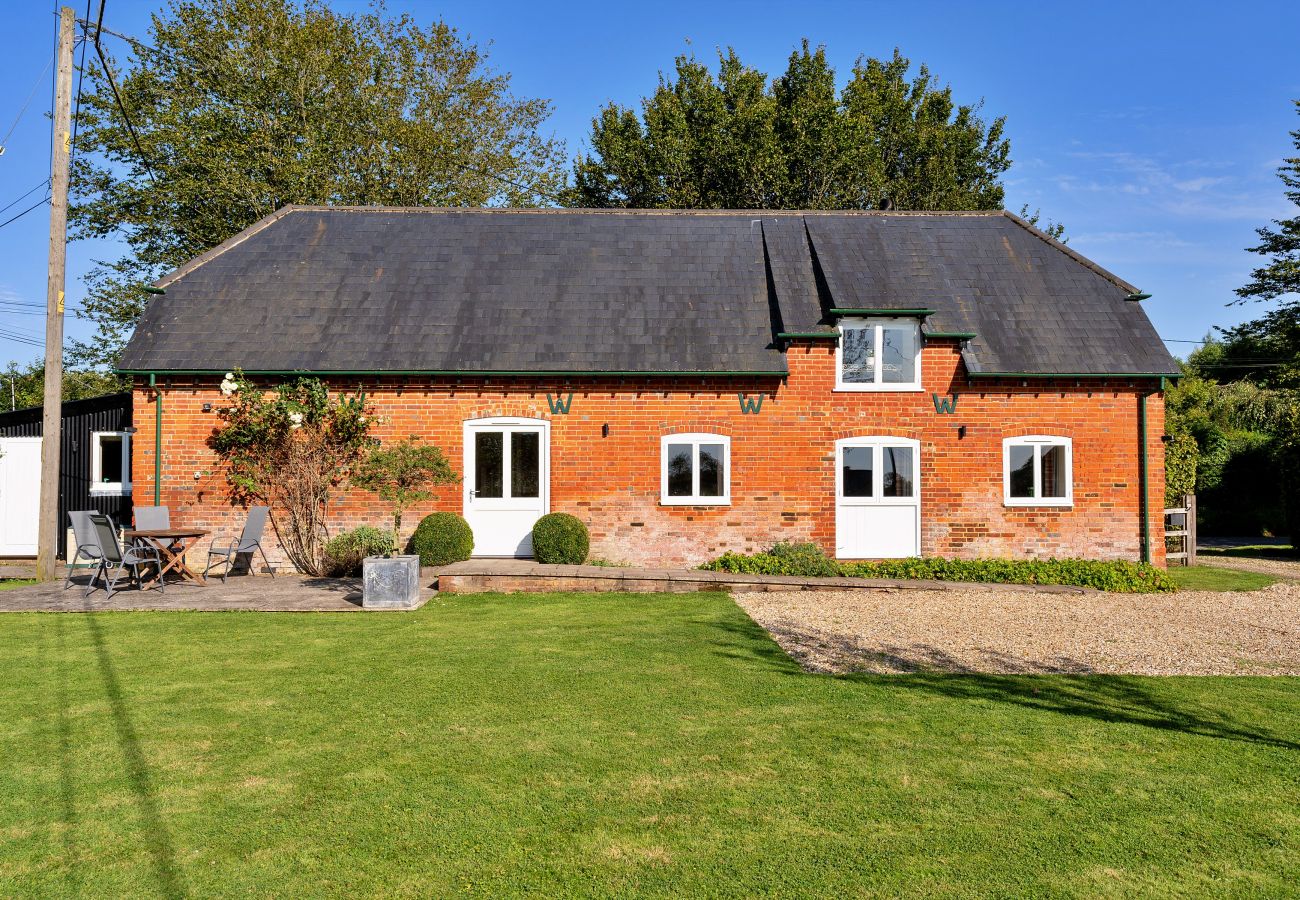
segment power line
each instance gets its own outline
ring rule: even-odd
[[[40,188],[45,187],[51,182],[48,177],[41,182],[5,206],[0,208],[0,215],[17,204]]]
[[[85,72],[85,64],[86,48],[89,41],[89,17],[92,0],[87,0],[86,15],[83,26],[83,34],[77,84],[75,98],[75,106],[73,114],[73,128],[70,146],[70,153],[69,166],[75,154],[79,122],[79,110],[82,91],[82,84]]]
[[[113,94],[118,109],[121,114],[127,130],[130,135],[151,182],[155,181],[153,170],[139,140],[138,136],[123,103],[111,69],[100,44],[102,25],[106,4],[106,0],[100,0],[100,4],[94,42],[97,53]]]
[[[20,219],[27,214],[49,202],[50,198],[47,196],[33,205],[25,209],[4,222],[0,222],[0,229]]]
[[[35,94],[54,60],[53,53],[33,85],[27,97],[3,139],[0,139],[0,156],[4,153],[8,142],[29,106]]]

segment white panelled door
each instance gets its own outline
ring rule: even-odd
[[[839,440],[836,445],[836,557],[843,559],[903,558],[920,555],[920,509],[919,442],[910,439],[887,437],[863,437]]]
[[[474,556],[532,557],[532,529],[537,520],[549,511],[549,421],[521,418],[494,418],[467,421],[464,426],[464,515],[474,534]]]
[[[37,552],[41,473],[41,438],[37,437],[0,438],[0,556],[35,556]]]

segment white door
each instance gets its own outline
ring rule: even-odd
[[[37,550],[40,494],[41,438],[37,437],[0,438],[0,556],[36,556]]]
[[[472,420],[465,423],[464,458],[464,515],[474,534],[474,556],[532,557],[532,528],[536,521],[549,510],[549,423],[544,420],[510,418]]]
[[[836,557],[843,559],[905,558],[920,555],[920,508],[919,443],[912,439],[883,437],[841,439],[836,445]]]

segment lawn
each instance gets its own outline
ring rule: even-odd
[[[724,595],[440,596],[416,614],[143,613],[4,615],[0,659],[0,895],[361,895],[970,896],[1286,895],[1300,884],[1300,686],[1295,679],[948,676],[816,676],[803,673]]]
[[[8,590],[26,586],[36,583],[34,579],[0,579],[0,591]]]
[[[1259,590],[1277,582],[1278,578],[1264,574],[1253,572],[1202,565],[1188,567],[1170,566],[1168,571],[1180,590],[1197,591],[1244,591]]]

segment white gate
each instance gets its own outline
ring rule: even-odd
[[[35,556],[37,552],[39,518],[41,467],[41,437],[17,437],[13,438],[0,438],[0,556]]]

